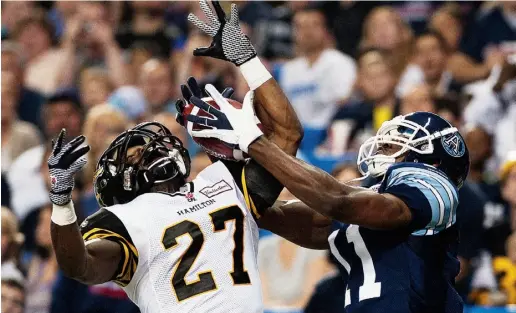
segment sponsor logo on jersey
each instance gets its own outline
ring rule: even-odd
[[[188,191],[185,195],[185,199],[186,198],[188,202],[194,202],[198,200],[195,198],[193,193],[189,192]]]
[[[200,194],[201,193],[206,196],[206,197],[211,198],[225,192],[232,190],[232,187],[224,180],[222,180],[218,182],[211,186],[204,187],[204,188],[200,190]]]
[[[211,200],[209,200],[205,201],[188,208],[177,211],[177,214],[181,216],[189,213],[192,213],[205,208],[215,203],[217,201],[209,199]]]
[[[441,142],[444,149],[450,156],[455,157],[461,157],[464,155],[465,151],[465,144],[463,140],[456,134],[450,134],[450,135],[442,137]]]

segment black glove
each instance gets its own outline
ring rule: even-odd
[[[177,110],[176,121],[185,128],[184,122],[184,118],[183,114],[186,103],[191,103],[190,99],[194,96],[200,99],[203,99],[203,93],[196,80],[193,76],[187,79],[187,84],[181,84],[181,90],[183,98],[176,100],[175,105]],[[224,98],[231,98],[234,92],[234,88],[228,87],[221,93]],[[205,96],[209,95],[204,95]]]
[[[197,48],[192,52],[196,56],[207,56],[231,62],[239,66],[253,58],[257,55],[255,50],[248,37],[242,31],[240,27],[237,6],[234,4],[231,5],[231,16],[228,21],[225,14],[218,1],[211,1],[215,10],[216,17],[206,1],[207,0],[199,0],[201,9],[209,20],[209,24],[205,23],[192,13],[189,14],[188,19],[191,22],[199,29],[213,38],[212,44],[208,47]]]
[[[85,155],[90,150],[89,146],[79,148],[79,146],[85,142],[85,136],[79,136],[63,146],[64,139],[66,132],[63,128],[57,139],[52,141],[52,152],[49,157],[48,162],[49,172],[51,183],[51,189],[49,193],[50,200],[54,204],[62,206],[70,202],[72,192],[74,188],[74,175],[83,168],[87,161]]]

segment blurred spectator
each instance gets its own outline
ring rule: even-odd
[[[355,80],[356,72],[354,61],[349,57],[329,47],[331,37],[324,14],[319,10],[312,8],[307,8],[296,13],[294,17],[294,39],[299,57],[284,64],[279,71],[278,76],[279,82],[292,104],[301,122],[305,128],[305,143],[313,138],[309,131],[321,132],[327,127],[332,117],[338,109],[339,104],[343,103],[349,97]]]
[[[456,91],[460,90],[459,86],[453,85],[451,73],[446,70],[448,59],[448,48],[445,40],[438,32],[427,32],[417,37],[415,42],[414,63],[420,67],[424,76],[424,81],[431,89],[433,95],[442,95],[452,90]]]
[[[80,91],[81,102],[86,110],[91,108],[96,105],[106,102],[109,96],[113,90],[113,87],[109,79],[109,75],[105,70],[101,68],[91,67],[83,70],[80,75],[79,89]]]
[[[53,291],[53,298],[50,312],[53,313],[118,313],[140,313],[139,309],[127,296],[124,290],[114,282],[109,282],[97,285],[87,286],[73,279],[68,278],[59,272]]]
[[[187,133],[184,127],[177,123],[175,115],[171,113],[167,112],[162,112],[155,115],[152,120],[156,121],[162,124],[168,128],[174,136],[178,137],[186,148],[189,149],[190,154],[195,151],[190,151],[191,147],[189,143],[191,138]]]
[[[42,109],[42,118],[44,125],[44,132],[47,138],[55,138],[63,128],[67,130],[67,137],[70,139],[80,135],[82,124],[83,112],[80,101],[74,89],[64,89],[57,92],[50,97]]]
[[[495,305],[516,304],[516,294],[514,290],[516,268],[516,264],[511,260],[513,239],[511,235],[516,229],[516,152],[512,152],[508,154],[506,161],[502,165],[500,172],[502,198],[507,202],[507,206],[503,213],[503,217],[486,232],[485,237],[490,255],[486,256],[472,283],[474,290],[470,296],[471,300],[478,304],[485,305]]]
[[[8,176],[8,181],[11,187],[12,207],[14,213],[22,220],[33,210],[40,207],[48,202],[48,191],[46,185],[49,176],[44,173],[48,170],[47,159],[50,152],[50,144],[43,144],[30,149],[21,154],[12,164]],[[80,133],[82,124],[82,113],[79,101],[74,94],[68,91],[63,91],[52,96],[45,105],[42,110],[42,115],[44,124],[44,128],[47,138],[55,138],[64,127],[67,131],[67,141],[81,134]],[[30,193],[26,192],[30,189]]]
[[[175,40],[182,35],[181,30],[173,25],[168,25],[165,20],[166,8],[170,3],[163,1],[132,1],[128,3],[130,15],[117,29],[116,38],[122,49],[127,49],[135,45],[146,45],[150,44],[157,48],[154,52],[154,57],[165,57],[170,55]]]
[[[453,56],[450,63],[450,69],[457,80],[461,82],[469,82],[487,77],[495,64],[502,64],[508,55],[516,52],[513,42],[516,40],[516,3],[508,1],[500,1],[498,6],[485,15],[476,20],[462,38],[460,46],[460,52]]]
[[[20,120],[29,122],[41,128],[41,122],[40,117],[41,107],[45,101],[45,98],[39,93],[24,86],[23,83],[23,74],[25,64],[21,55],[20,47],[12,42],[2,41],[1,50],[1,66],[2,72],[8,72],[15,76],[11,86],[9,86],[10,92],[14,98],[14,102],[16,105],[16,111],[17,115]]]
[[[463,31],[463,17],[460,6],[455,3],[446,3],[437,10],[431,17],[429,23],[429,28],[438,33],[443,37],[450,53],[454,53],[458,48]]]
[[[23,313],[25,306],[25,291],[23,285],[19,281],[10,279],[6,279],[2,278],[1,283],[1,313]]]
[[[196,155],[192,157],[191,168],[189,179],[190,181],[194,179],[200,172],[212,163],[209,157],[206,153],[201,151],[196,154]]]
[[[269,235],[259,240],[258,262],[258,266],[261,279],[264,305],[267,310],[274,310],[275,308],[288,309],[301,309],[305,306],[317,283],[321,278],[333,271],[326,259],[326,251],[320,250],[313,250],[300,247],[276,235]],[[289,198],[279,197],[283,200],[288,200],[293,199],[292,194]],[[288,191],[282,195],[289,194]]]
[[[85,167],[83,172],[84,182],[84,188],[83,193],[80,198],[81,207],[83,210],[83,216],[89,216],[99,209],[94,193],[93,186],[94,174],[97,163],[102,154],[112,141],[120,134],[130,127],[128,119],[119,111],[106,104],[101,104],[90,109],[85,119],[83,133],[87,139],[91,149],[88,155],[88,162]]]
[[[1,134],[2,142],[2,161],[1,166],[2,172],[8,171],[12,161],[25,151],[41,143],[41,136],[37,128],[32,124],[27,122],[21,121],[16,118],[16,98],[15,77],[13,73],[2,71],[1,109],[1,126],[2,130]]]
[[[435,104],[432,98],[432,92],[429,85],[423,84],[413,88],[403,97],[401,102],[400,111],[401,115],[405,115],[411,113],[420,111],[427,112],[435,112]]]
[[[50,231],[52,206],[49,204],[40,210],[36,233],[36,251],[30,251],[29,260],[27,264],[28,271],[27,275],[26,292],[26,308],[27,312],[49,312],[52,296],[52,288],[57,276],[58,266],[57,261],[52,246]]]
[[[292,38],[292,20],[293,12],[291,4],[299,3],[299,1],[294,2],[286,2],[274,8],[271,8],[271,14],[270,19],[260,21],[254,29],[254,45],[259,55],[270,61],[284,61],[290,59],[294,56],[294,50]]]
[[[1,7],[2,34],[2,40],[10,38],[11,34],[15,28],[17,23],[33,14],[35,10],[35,6],[36,2],[28,1],[5,1],[7,2],[2,2]]]
[[[61,38],[65,30],[65,23],[70,19],[76,14],[79,1],[57,1],[50,10],[48,14],[48,18],[52,23],[55,31],[54,36],[59,39]]]
[[[25,281],[23,275],[19,267],[19,257],[20,249],[24,241],[24,235],[19,232],[18,222],[15,215],[7,208],[2,206],[1,209],[1,250],[2,260],[1,267],[2,279],[13,279],[21,282]]]
[[[61,51],[53,48],[54,38],[54,31],[52,26],[42,13],[37,15],[33,15],[22,20],[17,23],[13,33],[13,37],[20,46],[25,57],[26,67],[24,75],[24,82],[25,86],[43,94],[50,94],[56,91],[57,85],[57,79],[61,65],[63,55]]]
[[[360,44],[362,48],[369,48],[371,47],[381,49],[387,52],[390,63],[396,77],[398,77],[404,72],[412,53],[412,32],[408,26],[403,21],[394,9],[386,6],[381,6],[372,10],[364,22],[363,29],[363,36]]]
[[[509,151],[516,150],[516,104],[514,101],[507,110],[505,114],[496,126],[495,131],[496,135],[495,138],[495,150],[497,159],[502,159],[502,156],[507,154]]]
[[[143,64],[139,77],[139,84],[144,94],[150,110],[150,114],[155,114],[165,110],[169,112],[175,113],[176,109],[172,98],[177,92],[174,87],[174,81],[172,69],[171,69],[167,60],[152,59]]]
[[[331,264],[333,264],[338,271],[334,275],[327,277],[323,277],[318,283],[313,294],[304,309],[304,313],[345,313],[344,302],[345,304],[345,295],[342,291],[346,289],[346,279],[348,274],[344,267],[328,252],[328,259]],[[361,176],[354,163],[344,162],[336,166],[331,173],[339,181],[348,183],[352,180],[360,177]],[[339,222],[334,222],[332,226],[335,229],[340,228]],[[360,186],[361,181],[353,181],[352,185]]]
[[[248,25],[253,28],[257,25],[257,23],[264,20],[268,20],[271,16],[272,7],[266,2],[254,1],[250,1],[246,0],[237,2],[239,13],[240,20],[244,23]],[[227,5],[227,12],[230,8],[229,2],[226,2],[225,5]]]
[[[73,85],[77,80],[80,69],[84,67],[97,66],[105,67],[108,71],[111,82],[114,86],[121,86],[131,81],[128,68],[123,59],[122,52],[115,39],[113,31],[113,24],[110,3],[102,2],[81,2],[78,4],[77,13],[67,21],[65,33],[62,42],[62,65],[59,70],[60,74],[58,80],[60,87],[68,87]]]
[[[136,123],[143,122],[149,113],[147,109],[148,105],[144,95],[142,91],[138,88],[133,86],[124,86],[115,90],[108,99],[108,103],[114,108],[118,110],[126,116],[130,120]]]
[[[354,185],[360,185],[360,181],[353,182],[351,181],[358,178],[362,176],[359,172],[355,163],[346,162],[338,165],[334,168],[331,174],[335,177],[338,181]]]
[[[1,206],[10,207],[11,205],[11,194],[10,187],[7,181],[7,178],[4,172],[2,171],[0,180],[1,186],[0,188],[1,192]]]
[[[366,17],[377,4],[377,3],[366,1],[329,1],[325,3],[325,10],[331,22],[332,28],[334,32],[337,49],[348,55],[356,56],[361,38],[364,21]]]
[[[399,114],[399,101],[396,97],[394,91],[396,80],[395,76],[383,52],[377,49],[366,49],[360,53],[357,59],[358,67],[358,72],[356,86],[360,98],[351,100],[350,103],[340,107],[333,119],[332,125],[329,130],[329,138],[322,148],[321,152],[328,149],[332,155],[339,155],[349,150],[354,150],[358,151],[358,147],[365,138],[373,134],[380,126],[385,121]]]

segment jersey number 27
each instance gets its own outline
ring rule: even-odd
[[[177,245],[177,238],[188,234],[192,240],[190,245],[181,258],[177,267],[172,276],[172,286],[176,294],[178,301],[182,301],[196,295],[217,289],[212,273],[209,271],[198,273],[198,280],[191,283],[186,282],[185,277],[199,254],[204,243],[204,235],[198,224],[190,220],[184,220],[167,228],[164,233],[162,239],[162,244],[165,250],[174,249]],[[244,215],[242,211],[237,205],[225,207],[211,213],[210,215],[213,225],[214,232],[223,231],[226,229],[226,222],[232,220],[235,222],[233,259],[233,270],[230,274],[235,285],[246,284],[250,284],[250,279],[248,273],[244,270],[243,257],[243,238],[244,232],[243,227],[244,219]]]

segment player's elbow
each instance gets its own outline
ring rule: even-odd
[[[79,266],[64,266],[60,265],[60,269],[64,276],[68,278],[70,278],[86,284],[83,277],[84,275],[84,270]]]
[[[295,143],[300,144],[302,140],[304,137],[304,130],[299,120],[297,122],[293,128],[292,133],[292,138]]]

